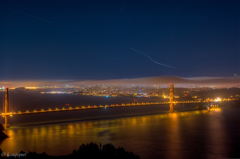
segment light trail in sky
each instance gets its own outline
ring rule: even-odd
[[[121,10],[120,13],[125,9],[125,5]]]
[[[35,18],[35,19],[38,19],[38,20],[44,21],[44,22],[47,22],[47,23],[53,23],[50,21],[23,12],[21,12],[11,8],[9,8],[5,6],[2,6],[3,7],[12,11],[22,14],[22,15],[29,16],[29,17]],[[0,5],[1,6],[1,5]]]
[[[121,62],[128,63],[134,65],[138,65],[138,64],[128,61],[116,59],[116,58],[106,56],[102,56],[95,54],[90,54],[92,55],[103,58],[107,59],[114,60]],[[163,71],[155,68],[148,67],[141,65],[139,65],[140,67],[145,68],[151,69],[162,72],[170,74],[172,74],[172,72]]]
[[[142,54],[146,56],[153,62],[159,65],[165,66],[166,67],[175,68],[175,67],[163,64],[155,61],[150,57],[144,53],[135,49],[134,49],[130,47],[129,49],[130,49],[134,51]]]

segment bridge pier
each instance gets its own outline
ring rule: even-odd
[[[9,100],[8,93],[8,89],[6,86],[5,91],[5,113],[9,113]],[[10,127],[9,120],[9,115],[5,115],[5,124],[4,125],[5,129]]]
[[[170,110],[169,111],[170,113],[174,112],[173,103],[171,103],[170,106]]]
[[[170,108],[169,112],[171,113],[174,112],[173,103],[174,93],[173,88],[173,84],[170,84]]]

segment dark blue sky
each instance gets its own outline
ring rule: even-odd
[[[160,1],[156,0],[142,1],[125,1],[121,0],[101,1],[93,1],[89,0],[85,1],[49,0],[45,1],[39,0],[30,1],[22,0],[2,0],[0,3],[0,19],[1,23],[0,28],[0,80],[49,80],[47,79],[72,80],[104,79],[133,78],[155,76],[174,75],[184,77],[207,76],[233,76],[236,72],[239,76],[240,72],[239,33],[240,9],[239,0],[192,1]],[[172,68],[156,64],[145,55],[131,49],[130,48],[134,49],[146,54],[156,62],[175,67],[176,68]]]

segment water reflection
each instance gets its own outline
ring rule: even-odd
[[[201,158],[209,158],[220,157],[227,153],[227,149],[224,145],[224,141],[229,140],[224,127],[226,123],[222,121],[226,118],[223,118],[221,110],[213,111],[203,110],[199,111],[180,112],[168,114],[161,114],[129,117],[91,121],[83,121],[67,123],[61,123],[45,125],[13,127],[4,131],[11,137],[1,142],[1,149],[4,151],[14,153],[19,152],[22,150],[26,152],[30,151],[45,152],[51,155],[63,155],[71,153],[73,149],[77,149],[83,143],[95,142],[98,143],[113,143],[116,147],[120,146],[124,147],[127,151],[132,151],[137,154],[139,154],[141,158],[154,158],[158,157],[171,158],[189,158],[189,156],[196,158],[196,154]]]

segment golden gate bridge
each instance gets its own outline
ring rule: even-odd
[[[116,104],[93,106],[77,106],[73,107],[68,104],[60,102],[56,102],[44,99],[39,98],[19,91],[11,89],[5,88],[5,91],[2,102],[2,107],[0,107],[1,116],[5,118],[5,122],[4,126],[5,128],[9,128],[10,126],[9,121],[9,117],[15,115],[40,114],[39,113],[61,112],[66,111],[82,110],[99,109],[106,109],[107,107],[112,108],[126,107],[133,106],[155,105],[170,105],[169,113],[170,111],[170,113],[174,112],[174,105],[180,103],[184,104],[185,103],[193,104],[191,103],[208,103],[209,106],[210,101],[174,101],[174,88],[173,84],[170,84],[170,98],[169,102],[150,102],[128,103]]]

